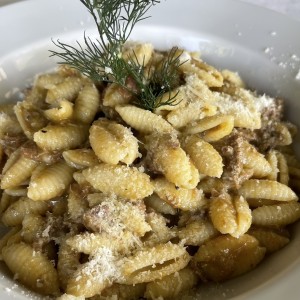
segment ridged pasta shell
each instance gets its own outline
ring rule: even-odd
[[[35,161],[31,159],[21,156],[15,162],[10,168],[6,171],[1,179],[1,189],[10,189],[18,186],[23,183],[26,179],[30,178],[30,176],[34,169],[38,166],[38,162]]]
[[[220,178],[223,172],[223,164],[221,155],[218,152],[212,145],[195,135],[189,136],[182,139],[182,147],[190,157],[192,161],[200,173],[201,174],[207,175],[212,177],[216,177]]]
[[[138,171],[138,169],[125,166],[117,165],[100,164],[100,165],[90,168],[83,170],[82,174],[86,179],[94,188],[99,190],[104,193],[115,193],[116,195],[126,199],[135,200],[141,199],[151,195],[153,191],[153,187],[150,181],[150,177],[146,174]]]
[[[204,196],[202,191],[196,188],[192,189],[178,188],[172,183],[163,178],[158,178],[153,181],[154,188],[154,192],[163,200],[175,208],[178,208],[184,211],[195,211],[199,210],[204,207],[208,203]]]
[[[244,182],[242,186],[239,190],[239,194],[247,198],[257,198],[273,200],[282,201],[297,201],[298,197],[289,186],[283,184],[276,181],[266,180],[259,180],[251,179]]]
[[[200,275],[201,279],[206,281],[211,280],[217,282],[224,281],[242,274],[249,271],[255,267],[264,257],[266,250],[265,248],[259,246],[258,241],[252,236],[245,234],[237,239],[228,235],[223,235],[215,238],[208,241],[199,248],[192,260],[192,265],[196,273]]]
[[[154,134],[147,136],[146,147],[148,151],[147,155],[147,159],[150,169],[158,173],[162,173],[169,182],[171,182],[177,186],[183,188],[192,189],[196,187],[200,179],[199,173],[197,169],[192,161],[185,151],[181,148],[180,144],[176,136],[172,134]]]
[[[38,131],[34,133],[34,137],[33,138],[35,143],[42,149],[46,151],[62,151],[72,149],[81,146],[88,137],[88,127],[84,125],[79,125],[69,123],[71,124],[58,125],[60,124],[54,125],[49,125]]]
[[[206,220],[197,220],[190,223],[189,223],[185,226],[178,229],[178,233],[177,233],[180,240],[186,245],[200,246],[202,244],[208,240],[218,235],[219,233],[210,221]]]
[[[165,120],[162,117],[143,109],[129,105],[124,106],[116,106],[116,110],[120,115],[125,122],[133,128],[145,134],[149,134],[155,132],[174,132],[174,128]]]
[[[275,226],[280,227],[296,222],[300,217],[300,203],[296,202],[289,202],[287,203],[279,203],[276,205],[261,206],[253,210],[252,213],[253,224],[257,225],[266,226]]]
[[[138,251],[133,255],[126,259],[125,257],[124,261],[120,267],[121,276],[117,280],[118,283],[134,284],[153,281],[164,277],[182,269],[188,264],[190,257],[183,246],[170,243],[160,244],[150,248]]]
[[[24,218],[27,214],[44,214],[49,208],[49,204],[46,202],[41,201],[37,202],[33,200],[26,197],[21,197],[20,199],[10,205],[3,214],[2,217],[2,222],[7,226],[12,226],[21,225]]]
[[[252,219],[251,211],[247,202],[242,196],[234,196],[232,197],[228,194],[223,194],[218,197],[212,198],[210,202],[209,212],[212,222],[217,230],[218,230],[223,234],[229,234],[237,238],[247,232],[251,225]]]
[[[262,246],[266,248],[267,252],[267,253],[271,253],[277,251],[282,248],[288,244],[290,240],[288,236],[281,232],[277,230],[277,231],[273,229],[260,227],[253,227],[255,228],[250,228],[250,230],[246,233],[253,236],[258,240],[261,245]]]
[[[122,125],[107,119],[101,119],[94,122],[90,128],[90,133],[89,138],[91,146],[98,158],[102,161],[106,163],[113,164],[117,164],[120,162],[127,164],[132,164],[135,159],[139,156],[138,147],[138,141],[130,129]]]
[[[31,179],[29,184],[27,196],[31,199],[36,200],[49,200],[55,197],[61,196],[69,186],[73,179],[73,175],[74,169],[67,165],[63,160],[52,165],[44,167],[43,169],[33,175]]]
[[[89,124],[93,121],[95,116],[99,109],[100,101],[100,94],[98,90],[94,84],[88,84],[83,87],[75,101],[74,109],[74,113],[73,117],[75,120],[85,124]]]
[[[192,269],[187,267],[179,271],[164,277],[162,279],[153,281],[148,283],[146,288],[145,297],[148,299],[173,299],[177,296],[182,292],[192,288],[197,284],[199,279]]]
[[[30,246],[24,243],[15,243],[17,244],[12,244],[3,248],[2,253],[4,262],[6,263],[8,267],[14,274],[18,274],[18,280],[33,290],[40,293],[44,295],[59,295],[59,287],[57,273],[52,263],[40,252],[36,251]]]

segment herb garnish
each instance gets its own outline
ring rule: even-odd
[[[80,0],[88,10],[92,16],[97,26],[99,38],[94,40],[84,34],[84,47],[77,41],[77,47],[66,44],[58,40],[54,43],[62,52],[50,51],[52,56],[57,56],[64,60],[60,64],[67,64],[76,69],[96,82],[113,82],[118,84],[130,91],[134,95],[136,105],[148,110],[152,111],[161,106],[166,105],[178,105],[177,94],[171,93],[171,91],[178,82],[178,68],[181,63],[177,48],[173,48],[167,55],[161,64],[159,69],[148,79],[144,63],[139,64],[134,53],[125,60],[121,54],[125,43],[128,39],[130,34],[137,23],[147,18],[145,15],[152,6],[161,2],[158,0]],[[128,84],[128,79],[132,79],[135,84],[135,88]],[[167,93],[168,97],[161,97]]]

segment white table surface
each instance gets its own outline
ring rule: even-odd
[[[299,20],[300,22],[300,0],[238,0],[241,1],[248,2],[254,4],[266,7],[282,13],[287,14]],[[11,3],[22,1],[27,1],[25,0],[0,0],[0,6],[7,5]]]

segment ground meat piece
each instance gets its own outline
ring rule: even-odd
[[[243,148],[243,142],[246,140],[242,133],[236,130],[234,130],[229,136],[225,138],[220,142],[215,144],[216,149],[220,152],[223,158],[224,167],[223,171],[222,180],[225,182],[229,189],[233,189],[234,190],[239,188],[244,181],[248,179],[252,174],[243,168],[245,162]]]
[[[29,158],[38,162],[43,162],[47,164],[52,164],[58,162],[61,158],[62,157],[60,152],[50,152],[44,151],[37,146],[33,141],[29,141],[27,142],[21,146],[21,152],[24,156],[25,157]]]

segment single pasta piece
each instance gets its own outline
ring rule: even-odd
[[[220,178],[223,172],[223,167],[222,158],[220,154],[215,150],[213,146],[195,135],[191,135],[186,137],[182,139],[182,147],[190,157],[192,161],[198,170],[200,174],[208,175],[208,176]]]
[[[17,118],[18,122],[27,138],[31,140],[33,139],[33,136],[35,132],[41,129],[45,126],[47,125],[48,121],[40,109],[36,108],[36,105],[26,103],[26,101],[21,101],[23,102],[18,102],[14,107],[15,115]],[[15,123],[14,126],[18,127],[17,123]]]
[[[81,89],[83,85],[83,81],[81,78],[73,76],[74,77],[68,77],[62,82],[52,87],[48,90],[47,95],[45,101],[50,104],[53,104],[58,101],[58,100],[63,98],[67,100],[72,101],[74,100]]]
[[[68,214],[71,220],[79,222],[82,222],[82,217],[85,212],[88,208],[88,204],[86,200],[84,198],[81,192],[81,189],[79,185],[75,183],[74,183],[70,185],[69,192],[67,200],[68,204]]]
[[[88,127],[84,125],[74,124],[68,123],[70,124],[58,125],[49,125],[38,131],[34,133],[33,139],[36,144],[42,149],[46,151],[62,151],[67,150],[78,147],[84,143],[88,136]]]
[[[218,197],[214,198],[210,201],[209,213],[213,224],[217,230],[224,234],[229,234],[234,237],[237,238],[241,236],[248,231],[251,225],[252,219],[251,211],[247,202],[242,196],[235,196],[231,197],[229,194],[223,194]]]
[[[154,192],[163,200],[175,208],[180,209],[184,211],[195,211],[199,210],[207,205],[207,201],[204,196],[202,191],[196,188],[192,189],[178,188],[172,183],[163,178],[158,178],[153,180]]]
[[[170,123],[169,123],[161,117],[149,111],[134,106],[128,105],[123,106],[116,106],[115,108],[125,122],[133,128],[140,132],[144,134],[150,134],[154,132],[158,132],[162,133],[167,132],[174,132],[174,129]]]
[[[264,156],[264,155],[258,152],[255,147],[248,142],[244,140],[243,141],[241,151],[243,151],[243,159],[244,167],[253,171],[253,177],[256,178],[262,178],[268,176],[272,171],[272,170],[271,166],[267,160]]]
[[[163,279],[153,281],[148,283],[146,289],[145,295],[146,299],[172,299],[177,296],[182,292],[192,288],[196,286],[199,280],[197,276],[193,270],[187,267],[183,269],[162,278]]]
[[[130,284],[134,284],[161,279],[166,276],[183,269],[188,264],[190,257],[183,246],[170,243],[160,244],[153,247],[143,249],[138,251],[130,257],[124,259],[124,260],[120,266],[121,277],[116,279],[118,283]]]
[[[79,149],[67,150],[62,153],[64,159],[69,166],[74,168],[77,169],[83,169],[87,167],[91,167],[97,165],[99,162],[99,160],[92,149],[82,148],[83,149]]]
[[[122,105],[127,104],[131,101],[132,97],[132,93],[127,90],[121,86],[115,83],[113,83],[109,85],[108,86],[105,90],[103,98],[103,105],[105,106],[114,107],[118,105]]]
[[[23,219],[22,224],[21,235],[24,242],[31,244],[35,241],[40,237],[41,237],[45,228],[45,218],[35,212],[27,214],[26,214]],[[34,202],[37,203],[41,203],[39,202]]]
[[[27,196],[31,199],[36,200],[48,200],[55,197],[61,196],[66,190],[69,186],[73,179],[73,172],[74,170],[63,161],[60,161],[56,163],[45,167],[32,175],[29,185],[28,190]]]
[[[172,124],[174,128],[181,130],[183,128],[184,128],[190,124],[202,119],[206,117],[215,115],[217,112],[216,106],[210,103],[202,102],[203,101],[199,101],[195,102],[189,102],[184,106],[178,108],[172,111],[168,114],[166,118],[168,122]]]
[[[10,205],[2,215],[2,222],[7,226],[12,226],[21,225],[24,218],[27,214],[36,214],[43,215],[49,208],[49,203],[42,201],[37,202],[29,198],[25,197],[21,197],[20,199]]]
[[[246,233],[253,236],[259,241],[260,245],[266,248],[267,253],[271,253],[277,251],[282,248],[288,244],[290,240],[288,234],[285,233],[275,229],[260,227],[253,227]]]
[[[119,271],[117,267],[117,259],[109,248],[102,247],[97,250],[90,258],[88,262],[80,265],[67,282],[66,293],[76,296],[83,296],[86,298],[93,297],[94,295],[99,294],[106,288],[112,285],[112,284],[119,276]]]
[[[283,184],[288,185],[289,181],[289,169],[288,164],[286,158],[283,154],[276,150],[272,150],[267,154],[267,158],[270,163],[272,167],[272,173],[267,178],[267,179],[272,180],[276,180]]]
[[[259,198],[272,200],[283,201],[298,201],[298,196],[293,192],[291,188],[283,184],[276,181],[266,180],[259,180],[251,179],[244,182],[242,186],[239,190],[240,195],[244,196],[246,198]]]
[[[134,160],[139,156],[138,147],[138,142],[137,138],[133,135],[130,129],[122,125],[107,119],[101,119],[94,122],[90,128],[89,132],[90,132],[89,138],[91,146],[99,159],[104,162],[117,165],[120,161],[128,165],[133,163]]]
[[[136,168],[118,165],[111,165],[103,163],[93,167],[83,170],[82,174],[85,178],[94,188],[99,190],[104,193],[114,193],[118,196],[127,199],[131,200],[135,200],[142,199],[152,194],[153,190],[153,187],[150,181],[150,177],[146,174],[141,172]]]
[[[94,119],[95,116],[99,109],[100,101],[100,94],[98,90],[94,84],[86,84],[79,93],[79,94],[75,101],[73,118],[75,120],[85,124],[91,124]]]
[[[265,248],[260,246],[258,241],[253,237],[247,234],[245,234],[238,238],[235,238],[229,235],[222,235],[208,241],[201,246],[199,248],[192,260],[192,266],[194,270],[200,277],[203,281],[210,281],[221,282],[245,273],[255,268],[257,264],[259,264],[264,257],[266,250]]]
[[[234,127],[234,117],[230,115],[216,115],[212,116],[208,116],[200,120],[192,122],[185,127],[183,131],[184,134],[200,134],[203,139],[208,142],[212,142],[217,141],[230,134]]]
[[[176,136],[171,134],[153,134],[149,136],[148,135],[147,140],[146,147],[148,151],[147,156],[149,166],[153,171],[161,173],[165,176],[167,180],[171,182],[177,186],[183,188],[192,189],[196,187],[200,179],[198,170],[184,150],[180,146],[180,144]]]
[[[280,203],[275,205],[271,205],[259,207],[253,210],[252,213],[253,224],[261,226],[273,226],[280,227],[296,222],[300,217],[300,203],[292,201],[294,202]]]
[[[153,208],[156,212],[163,214],[177,215],[177,210],[171,205],[162,199],[155,193],[144,199],[145,204],[149,207]]]
[[[52,263],[40,252],[35,250],[30,246],[22,242],[9,245],[4,247],[2,251],[3,259],[6,264],[13,274],[17,274],[18,280],[34,291],[38,292],[44,295],[59,295],[59,288],[57,272]]]
[[[64,290],[66,289],[68,281],[80,265],[80,252],[75,251],[65,242],[67,241],[62,241],[62,242],[59,247],[57,264],[57,268],[58,276],[61,288]]]
[[[1,189],[9,189],[17,187],[30,177],[34,169],[38,166],[38,162],[35,161],[31,159],[25,157],[21,155],[13,164],[3,175],[1,179]]]
[[[73,103],[70,102],[70,101],[63,99],[59,100],[55,103],[55,107],[45,110],[44,113],[45,117],[49,120],[55,123],[58,123],[63,121],[70,120],[73,114]]]
[[[195,75],[200,79],[205,82],[205,84],[209,87],[221,87],[223,84],[223,77],[221,73],[212,66],[207,64],[200,59],[195,58],[190,56],[190,59],[181,64],[179,68],[187,75],[191,74]]]
[[[178,233],[177,234],[180,240],[186,245],[199,246],[208,240],[218,235],[219,233],[210,221],[203,219],[199,220],[196,220],[189,223],[185,226],[178,229]]]

